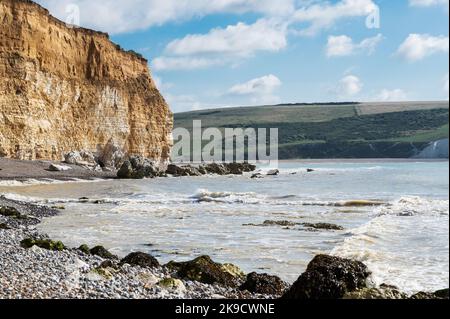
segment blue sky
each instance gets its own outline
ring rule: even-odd
[[[391,101],[414,100],[448,100],[449,8],[448,0],[347,0],[332,1],[310,0],[143,0],[113,1],[65,0],[38,0],[60,19],[110,33],[112,39],[123,47],[142,53],[149,61],[150,67],[160,89],[175,112],[226,106],[255,105],[281,103],[329,101]]]

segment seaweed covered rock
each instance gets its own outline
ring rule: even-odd
[[[67,248],[65,246],[61,241],[55,241],[48,239],[39,239],[27,238],[21,241],[21,245],[22,247],[27,249],[32,248],[34,245],[43,249],[55,251],[61,251]]]
[[[21,214],[16,208],[12,207],[6,207],[0,206],[0,215],[7,217],[15,218],[20,219],[26,219],[26,216]]]
[[[200,176],[205,174],[199,169],[199,168],[188,165],[179,166],[172,164],[170,164],[166,170],[166,174],[169,174],[177,177],[184,176]]]
[[[129,160],[125,160],[117,174],[118,178],[125,179],[134,179],[153,178],[159,176],[161,173],[159,169],[154,162],[146,158],[139,156],[133,156],[128,159]]]
[[[262,294],[269,295],[274,295],[278,296],[283,294],[283,292],[287,289],[288,285],[282,280],[279,277],[266,274],[259,274],[254,272],[247,275],[247,278],[244,284],[240,286],[240,290],[246,290],[252,293]]]
[[[346,293],[343,298],[344,299],[390,299],[390,300],[397,299],[408,299],[408,295],[400,291],[397,287],[383,284],[378,288],[365,288],[355,291]]]
[[[88,255],[90,254],[90,248],[85,244],[82,245],[77,249],[84,253]]]
[[[337,231],[344,230],[344,228],[343,227],[335,224],[325,223],[303,223],[302,225],[307,228],[313,229],[324,230],[339,230]]]
[[[362,289],[367,287],[366,282],[370,274],[367,266],[360,262],[326,255],[317,255],[309,264],[307,269],[284,295],[283,298],[288,299],[341,299],[345,294]]]
[[[238,287],[241,281],[242,281],[240,277],[232,274],[229,270],[223,267],[223,265],[215,262],[208,256],[201,256],[191,261],[178,263],[176,262],[171,262],[165,266],[175,271],[177,276],[182,279],[196,281],[207,284],[217,284],[229,287]]]
[[[155,268],[160,266],[160,265],[157,259],[150,255],[145,253],[139,252],[135,252],[131,253],[121,260],[120,264],[126,264],[143,267],[144,268]]]
[[[439,290],[433,293],[419,292],[410,297],[410,299],[449,299],[449,290],[448,288],[446,289]]]
[[[117,259],[119,258],[115,255],[111,253],[105,248],[102,246],[97,246],[89,250],[92,255],[94,255],[98,256],[104,259]]]

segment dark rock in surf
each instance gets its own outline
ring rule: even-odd
[[[306,270],[283,296],[284,299],[340,299],[348,293],[365,288],[366,288],[366,281],[370,274],[367,266],[360,262],[326,255],[318,255],[310,262]]]
[[[314,229],[323,230],[339,230],[337,231],[344,230],[344,228],[343,227],[338,225],[327,223],[303,223],[302,225],[305,227]]]

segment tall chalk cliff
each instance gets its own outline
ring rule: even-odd
[[[0,156],[28,160],[40,159],[61,160],[64,153],[74,150],[100,152],[109,142],[118,145],[127,154],[141,155],[158,160],[167,160],[170,151],[173,116],[166,102],[157,89],[149,71],[147,61],[136,54],[124,51],[110,41],[107,34],[81,28],[73,28],[51,16],[48,11],[31,1],[23,0],[0,0]]]

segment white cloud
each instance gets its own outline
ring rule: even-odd
[[[247,82],[235,85],[229,89],[228,94],[232,96],[250,97],[253,103],[262,103],[266,104],[275,103],[279,101],[279,97],[274,94],[275,90],[279,88],[282,84],[280,79],[273,74],[268,75],[253,79]]]
[[[378,6],[371,0],[343,0],[336,3],[325,2],[315,3],[314,1],[312,5],[308,5],[298,9],[293,16],[292,21],[294,23],[306,23],[310,25],[307,28],[299,30],[297,33],[300,35],[305,35],[309,36],[314,35],[320,31],[331,27],[338,21],[345,18],[366,17],[377,10],[378,10]]]
[[[351,75],[347,75],[339,81],[339,84],[336,90],[336,93],[342,98],[352,97],[355,96],[360,93],[363,87],[363,83],[361,81],[357,76]]]
[[[193,57],[167,57],[163,56],[154,59],[151,64],[154,69],[158,71],[173,70],[187,70],[202,69],[210,67],[216,65],[221,65],[226,61],[215,58]]]
[[[437,36],[437,37],[426,34],[410,34],[406,40],[401,44],[397,52],[397,54],[412,62],[417,61],[434,54],[439,53],[449,53],[449,36]]]
[[[448,7],[449,5],[449,0],[409,0],[409,2],[410,6],[419,7],[429,7],[433,6],[442,5]]]
[[[376,99],[376,101],[385,102],[394,102],[403,101],[407,100],[407,95],[403,90],[399,89],[395,89],[391,90],[387,89],[383,89],[378,95]]]
[[[332,57],[347,56],[359,53],[365,53],[369,55],[375,51],[377,45],[383,40],[383,36],[379,33],[377,36],[364,39],[359,43],[354,43],[352,38],[348,36],[344,35],[338,36],[331,36],[328,38],[327,49],[327,56]]]
[[[286,25],[272,20],[260,19],[255,23],[250,25],[243,23],[239,23],[235,25],[231,25],[223,29],[219,28],[213,29],[207,34],[198,34],[188,35],[184,38],[175,40],[169,43],[166,49],[167,53],[174,55],[218,54],[250,55],[256,51],[278,51],[286,47],[287,43],[286,34]]]
[[[52,14],[64,21],[68,15],[66,11],[69,5],[77,5],[80,9],[80,19],[82,26],[115,34],[146,29],[153,26],[157,26],[172,22],[186,21],[198,17],[202,17],[210,14],[225,13],[241,14],[250,12],[262,14],[266,16],[284,16],[292,14],[294,10],[294,0],[171,0],[129,0],[125,1],[107,0],[98,1],[86,0],[37,0],[37,2],[49,9]]]
[[[230,64],[236,64],[237,61],[250,56],[259,51],[276,52],[283,49],[287,46],[286,29],[286,24],[277,22],[273,20],[261,19],[253,24],[240,23],[223,28],[212,29],[208,34],[196,34],[188,35],[183,38],[174,40],[167,45],[165,51],[164,55],[153,60],[152,64],[158,70],[187,70],[204,68],[217,65]]]

